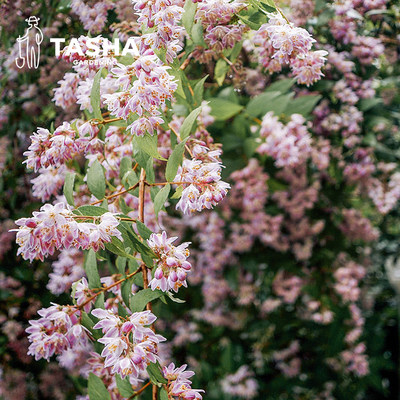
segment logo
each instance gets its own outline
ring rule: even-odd
[[[19,51],[19,57],[15,60],[17,67],[21,69],[25,66],[30,69],[37,69],[39,65],[40,55],[40,45],[43,40],[43,34],[41,30],[38,25],[40,19],[34,16],[30,16],[29,18],[25,20],[29,25],[26,31],[24,36],[18,36],[17,40]]]

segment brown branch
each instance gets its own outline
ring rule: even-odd
[[[83,309],[85,305],[86,305],[92,301],[98,296],[102,293],[109,290],[114,287],[129,279],[141,271],[141,268],[138,268],[137,270],[132,273],[127,275],[126,277],[121,279],[106,287],[100,288],[98,288],[99,291],[92,296],[83,303],[81,305],[77,306],[77,310],[79,310]]]
[[[98,200],[90,204],[91,205],[96,205],[101,203],[106,199],[108,200],[119,196],[137,188],[139,186],[139,182],[134,185],[123,191],[107,196],[100,200]]]
[[[133,399],[135,397],[143,392],[151,383],[150,381],[139,390],[133,393],[128,399],[129,400]]]

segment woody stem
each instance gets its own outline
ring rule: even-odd
[[[137,270],[132,273],[127,275],[126,277],[121,279],[106,287],[102,288],[96,293],[88,299],[83,303],[76,308],[78,309],[83,309],[85,305],[86,305],[95,299],[102,293],[109,290],[114,287],[129,279],[141,271],[141,268],[138,268]]]

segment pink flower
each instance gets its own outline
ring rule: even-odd
[[[187,249],[189,243],[184,243],[176,247],[171,244],[178,238],[174,237],[168,239],[165,230],[160,234],[152,234],[147,241],[149,245],[159,259],[154,277],[150,282],[150,286],[152,290],[159,289],[163,291],[167,291],[171,289],[177,292],[180,286],[187,287],[186,279],[187,273],[191,268],[191,264],[186,260],[189,255],[189,251]]]

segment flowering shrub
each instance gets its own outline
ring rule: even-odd
[[[389,38],[398,6],[387,1],[293,1],[284,11],[272,1],[140,1],[62,2],[54,9],[43,0],[45,10],[35,3],[26,13],[45,13],[51,23],[43,33],[73,32],[81,51],[62,50],[58,61],[47,47],[39,80],[20,90],[24,110],[33,116],[28,125],[20,121],[20,105],[13,105],[13,79],[30,72],[13,65],[17,47],[4,52],[3,70],[7,84],[2,100],[4,132],[10,121],[24,133],[17,133],[18,167],[15,173],[24,186],[5,184],[23,207],[13,206],[9,217],[15,217],[17,229],[8,221],[2,223],[3,253],[9,252],[15,234],[16,253],[24,271],[18,277],[25,285],[44,280],[54,299],[46,295],[39,301],[27,296],[28,309],[23,315],[25,287],[13,277],[2,278],[1,284],[17,302],[18,323],[9,311],[3,322],[8,344],[26,364],[25,350],[37,360],[55,360],[44,370],[39,389],[42,397],[89,399],[217,399],[224,398],[329,399],[368,398],[374,389],[385,395],[383,351],[373,343],[377,333],[366,329],[373,324],[366,282],[372,261],[371,248],[380,237],[384,217],[395,211],[400,194],[397,185],[396,95],[387,95],[379,74],[392,74],[383,43]],[[28,375],[14,367],[4,368],[1,392],[5,399],[36,397],[24,383]],[[90,49],[91,36],[101,33],[97,41],[110,50],[113,35],[123,43],[133,35],[139,54],[117,55],[113,49],[94,56]],[[46,377],[53,367],[67,387],[61,393]],[[22,163],[32,175],[32,199]],[[48,90],[42,100],[35,101],[40,84]],[[5,25],[5,32],[11,32],[12,18]],[[4,13],[14,18],[6,2]],[[12,160],[4,156],[3,167]],[[15,382],[22,384],[15,394]]]

